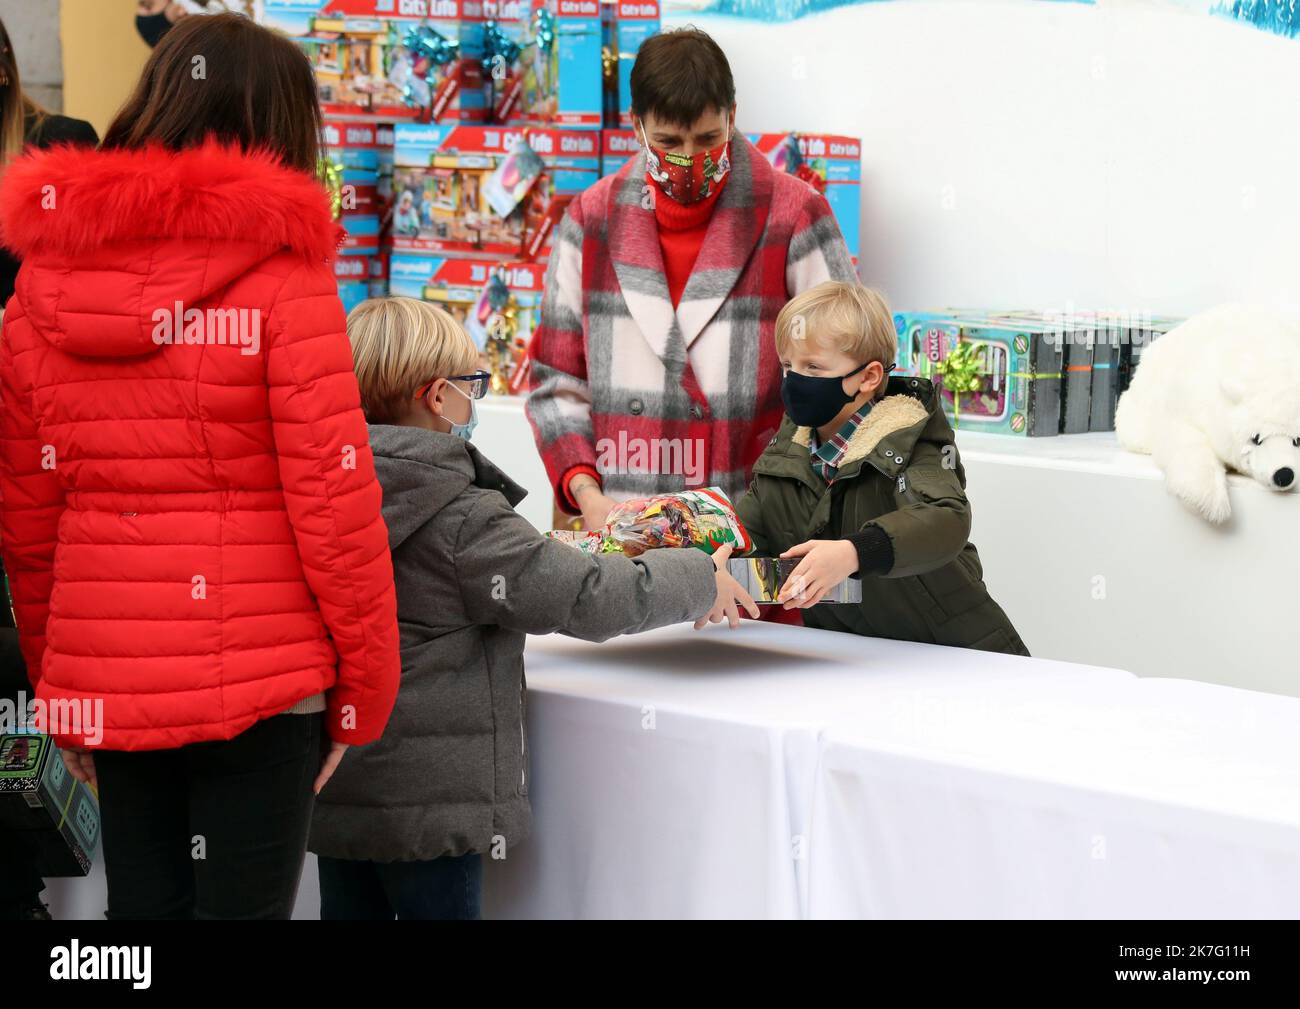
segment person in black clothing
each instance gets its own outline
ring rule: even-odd
[[[84,121],[49,113],[23,93],[16,60],[7,30],[0,20],[0,169],[29,146],[45,147],[60,143],[98,145],[98,138],[92,126]],[[45,885],[37,869],[36,855],[27,836],[0,826],[0,920],[49,919],[49,912],[39,898]],[[19,649],[6,587],[5,596],[0,602],[0,697],[16,705],[20,695],[32,696],[26,669]],[[20,263],[6,250],[0,249],[0,316],[13,291]]]
[[[88,122],[48,112],[22,91],[16,58],[7,31],[0,20],[0,169],[29,146],[42,148],[61,143],[71,143],[97,147],[99,139],[93,127]],[[13,293],[19,262],[6,250],[0,249],[0,313]]]

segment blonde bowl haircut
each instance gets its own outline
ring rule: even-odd
[[[786,357],[797,340],[812,340],[819,348],[837,350],[863,363],[878,362],[885,366],[895,362],[897,355],[897,338],[891,309],[884,295],[878,291],[858,284],[836,281],[826,281],[798,294],[787,303],[778,314],[775,327],[776,348],[779,356]],[[878,394],[883,395],[886,383],[882,382]]]
[[[471,373],[478,369],[479,353],[471,338],[449,313],[433,305],[410,297],[386,297],[365,300],[354,307],[347,317],[347,329],[364,412],[370,423],[397,423],[405,417],[417,390],[432,380]]]

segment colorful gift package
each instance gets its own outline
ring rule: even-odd
[[[69,773],[57,748],[49,736],[32,731],[0,735],[0,830],[28,834],[37,853],[37,869],[41,876],[84,876],[89,873],[99,843],[100,823],[98,804],[92,790]]]
[[[711,554],[724,544],[730,544],[737,555],[752,550],[752,542],[726,494],[720,488],[712,487],[626,500],[616,504],[607,517],[604,530],[588,532],[553,530],[546,534],[589,553],[621,552],[635,557],[650,549],[693,547]]]
[[[395,127],[393,249],[516,260],[545,258],[554,229],[569,201],[599,177],[599,132],[555,129],[400,124]],[[520,187],[518,179],[501,177],[513,162],[521,172],[526,158],[512,157],[516,143],[525,142],[540,159],[541,171]],[[492,208],[498,191],[511,191],[519,201],[505,217]]]
[[[747,137],[777,170],[802,178],[826,197],[855,264],[860,254],[859,224],[861,203],[861,141],[856,138],[835,135],[806,133],[748,133]]]

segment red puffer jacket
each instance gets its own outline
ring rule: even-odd
[[[327,728],[335,741],[359,744],[379,738],[394,703],[400,668],[393,575],[377,485],[331,261],[339,233],[318,183],[271,160],[211,145],[182,152],[55,149],[14,161],[0,182],[0,233],[24,262],[4,317],[0,364],[0,487],[3,497],[0,539],[29,675],[52,718],[56,703],[102,702],[102,747],[144,751],[225,738],[326,690]],[[96,732],[67,718],[52,732],[60,743],[96,744]]]

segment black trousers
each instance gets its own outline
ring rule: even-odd
[[[107,879],[109,919],[288,919],[291,915],[301,874],[314,798],[312,786],[323,756],[322,714],[282,714],[259,722],[231,740],[198,743],[165,751],[94,751],[101,811],[103,855]]]

